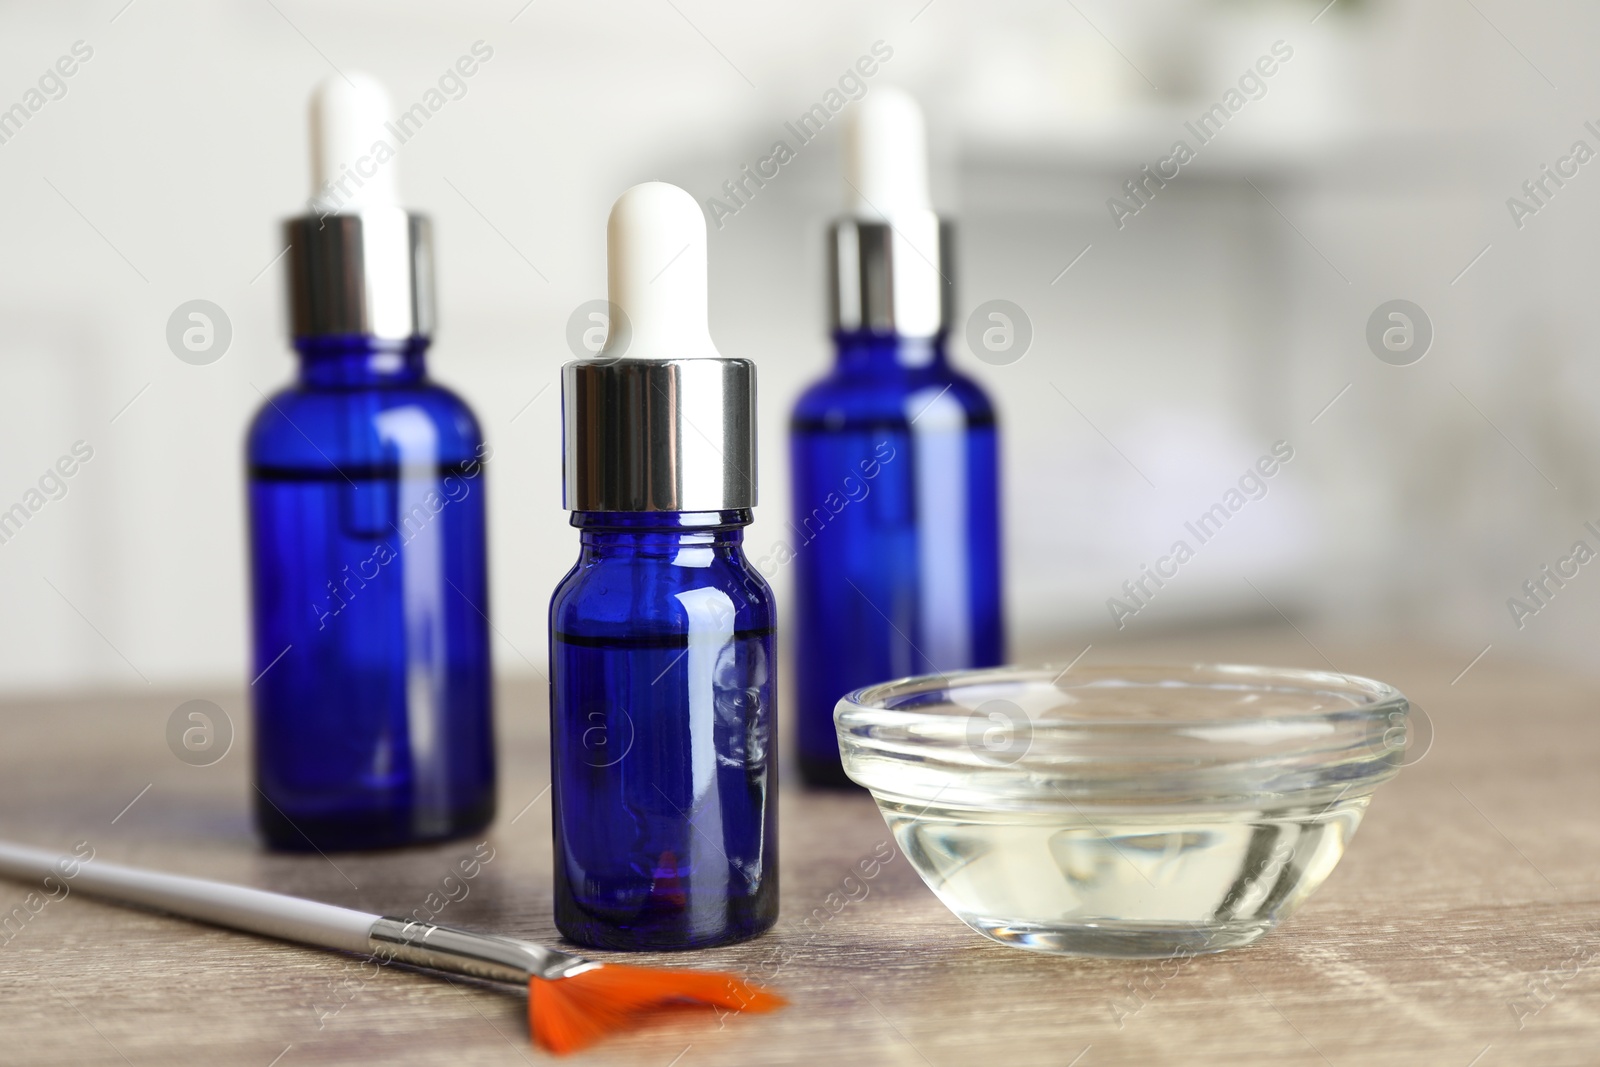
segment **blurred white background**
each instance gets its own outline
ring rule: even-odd
[[[0,149],[0,510],[17,502],[77,440],[93,447],[92,459],[0,549],[0,689],[11,692],[244,684],[248,677],[241,446],[250,413],[295,371],[283,323],[279,220],[302,210],[308,192],[307,93],[334,69],[374,73],[404,109],[480,40],[494,55],[398,156],[406,201],[436,220],[441,324],[431,369],[473,403],[491,442],[492,579],[500,671],[528,675],[545,664],[545,604],[577,550],[559,498],[558,372],[572,309],[604,294],[604,217],[615,194],[639,180],[668,179],[707,201],[881,40],[894,53],[868,85],[896,82],[924,100],[937,153],[935,197],[960,223],[959,318],[985,299],[1010,299],[1032,319],[1032,348],[1010,366],[981,364],[955,336],[952,357],[996,396],[1004,430],[1008,601],[1018,655],[1068,657],[1117,633],[1105,604],[1280,439],[1295,457],[1129,625],[1129,630],[1287,614],[1305,627],[1368,627],[1498,655],[1557,657],[1583,667],[1600,614],[1600,567],[1586,567],[1518,630],[1506,601],[1597,523],[1594,329],[1600,162],[1581,168],[1518,228],[1505,202],[1582,139],[1599,151],[1598,9],[1577,2],[1286,0],[905,0],[784,5],[652,0],[565,4],[550,0],[100,0],[0,4],[0,109],[18,102],[80,40],[93,55]],[[825,367],[822,230],[838,208],[837,121],[711,237],[712,329],[723,352],[759,361],[763,500],[748,545],[764,555],[787,521],[785,418],[794,394]],[[1106,201],[1169,146],[1279,40],[1294,54],[1164,191],[1118,229]],[[223,306],[234,326],[231,349],[209,367],[180,363],[163,336],[172,310],[197,297]],[[1368,316],[1397,297],[1422,306],[1435,332],[1428,355],[1408,367],[1381,363],[1365,341]]]

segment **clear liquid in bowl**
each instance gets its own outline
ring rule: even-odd
[[[1214,952],[1250,944],[1295,910],[1331,873],[1360,822],[1368,796],[1312,805],[1281,806],[1268,810],[1136,814],[1103,812],[1063,803],[1060,810],[984,812],[880,799],[880,807],[901,849],[941,901],[973,929],[1003,944],[1055,953],[1142,958]]]

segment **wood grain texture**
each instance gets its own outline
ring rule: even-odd
[[[1597,683],[1487,656],[1452,686],[1475,650],[1430,651],[1260,631],[1210,634],[1095,648],[1092,662],[1221,660],[1321,666],[1324,652],[1343,670],[1393,681],[1429,712],[1437,735],[1430,754],[1380,791],[1344,862],[1300,914],[1252,948],[1175,964],[1067,959],[1029,954],[988,943],[948,915],[897,853],[868,884],[867,896],[808,928],[800,925],[889,834],[868,798],[784,789],[781,795],[782,916],[778,930],[754,943],[656,961],[768,973],[793,1004],[775,1015],[726,1019],[688,1012],[595,1049],[584,1062],[689,1067],[761,1063],[1006,1064],[1438,1064],[1447,1067],[1600,1063],[1600,720]],[[519,995],[215,930],[71,897],[48,905],[0,948],[0,1062],[23,1064],[210,1064],[289,1067],[345,1062],[515,1064],[548,1059],[529,1044]],[[293,856],[262,853],[250,835],[246,710],[241,694],[189,693],[0,706],[0,835],[53,848],[88,839],[102,858],[234,881],[377,911],[403,913],[421,905],[478,841],[390,853]],[[543,692],[530,686],[503,691],[499,708],[503,774],[500,815],[486,838],[496,851],[463,900],[446,906],[439,920],[553,941]],[[221,703],[241,730],[232,752],[211,767],[188,767],[168,751],[163,730],[174,706],[196,696]],[[27,887],[0,881],[0,911],[22,903]]]

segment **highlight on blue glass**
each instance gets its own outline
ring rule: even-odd
[[[744,940],[773,926],[778,908],[775,770],[775,614],[771,590],[743,553],[743,532],[756,502],[755,371],[750,361],[720,357],[708,333],[705,223],[692,196],[668,184],[650,183],[627,190],[613,208],[608,226],[608,270],[613,316],[626,315],[628,330],[612,322],[605,349],[562,368],[565,503],[580,534],[580,558],[555,591],[550,608],[551,726],[556,925],[564,936],[583,945],[617,949],[688,949]]]
[[[301,364],[296,382],[265,401],[250,428],[247,446],[253,625],[256,817],[260,833],[272,848],[325,851],[396,846],[450,838],[479,830],[494,816],[495,784],[483,465],[490,451],[467,404],[427,377],[425,358],[432,333],[431,241],[429,221],[400,207],[391,161],[358,184],[344,177],[372,144],[389,107],[382,86],[366,76],[325,81],[313,98],[315,189],[311,213],[286,223],[293,341]]]
[[[844,142],[849,214],[832,226],[829,243],[831,321],[837,360],[827,375],[804,392],[793,409],[790,428],[798,765],[808,784],[847,787],[832,716],[839,699],[857,688],[903,677],[998,665],[1005,657],[1001,572],[998,436],[993,406],[978,384],[951,367],[946,350],[953,272],[952,231],[931,209],[923,119],[913,98],[886,85],[860,101]]]

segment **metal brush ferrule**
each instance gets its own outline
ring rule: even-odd
[[[946,328],[952,311],[953,228],[930,210],[898,213],[892,222],[844,218],[831,227],[828,241],[830,322],[833,331],[864,331],[908,337],[932,337]]]
[[[431,226],[427,218],[396,207],[366,209],[360,213],[300,217],[285,222],[285,236],[288,243],[289,296],[292,337],[359,335],[395,340],[431,336],[434,329],[434,292]]]
[[[523,984],[533,977],[552,979],[567,977],[601,964],[531,942],[392,917],[383,917],[374,922],[368,935],[372,953],[381,958],[496,981]]]

